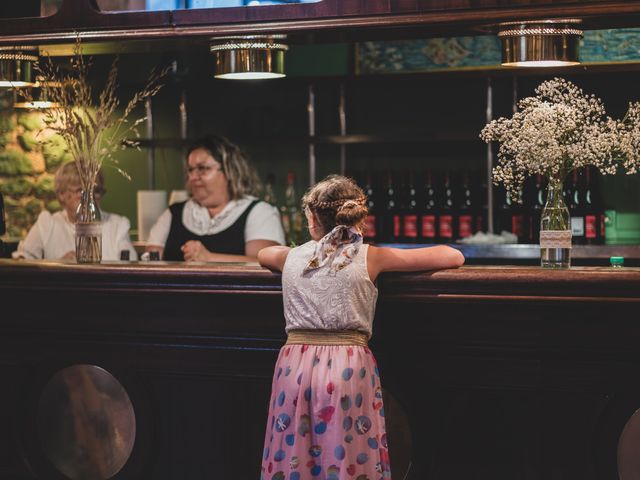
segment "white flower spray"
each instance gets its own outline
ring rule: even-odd
[[[630,174],[635,173],[640,162],[640,102],[631,103],[623,120],[619,121],[607,116],[602,100],[592,95],[587,95],[576,85],[561,78],[555,78],[539,85],[535,90],[536,96],[522,99],[518,104],[519,110],[510,118],[500,118],[491,122],[484,127],[480,135],[485,142],[498,141],[500,145],[498,153],[497,164],[492,171],[494,185],[503,184],[511,198],[521,203],[520,192],[527,176],[537,174],[553,177],[563,181],[567,174],[575,169],[589,165],[594,166],[604,174],[615,174],[620,167]]]

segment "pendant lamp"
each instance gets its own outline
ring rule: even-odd
[[[280,78],[285,76],[284,69],[284,56],[289,47],[281,42],[285,39],[286,35],[250,35],[246,36],[237,36],[223,37],[212,39],[210,46],[210,50],[215,59],[215,70],[214,77],[219,78],[240,80],[263,79]]]
[[[502,66],[530,67],[547,67],[575,65],[579,64],[579,54],[580,40],[584,34],[581,28],[581,19],[551,19],[547,20],[512,22],[498,24],[498,36],[502,44]]]
[[[34,46],[0,46],[0,88],[19,88],[33,85],[32,79],[33,65],[38,59],[38,48]]]

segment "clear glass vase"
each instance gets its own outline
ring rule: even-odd
[[[76,252],[76,259],[77,263],[100,263],[102,258],[102,226],[100,210],[95,200],[94,189],[93,185],[89,188],[83,189],[80,202],[76,212],[75,236]]]
[[[549,178],[547,189],[547,197],[546,202],[541,214],[540,235],[540,248],[541,268],[570,268],[572,235],[570,223],[570,214],[563,197],[563,182],[561,178]]]

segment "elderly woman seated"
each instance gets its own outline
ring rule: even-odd
[[[13,257],[31,259],[56,259],[75,260],[75,233],[76,211],[80,202],[82,188],[79,173],[74,162],[63,164],[56,172],[54,182],[57,197],[63,209],[52,214],[45,210],[41,212],[36,222],[29,231],[26,237],[19,245]],[[128,218],[101,210],[102,228],[102,260],[119,260],[121,251],[125,250],[129,252],[129,258],[133,260],[137,258],[136,252],[131,242],[129,234],[130,224]],[[100,171],[96,179],[95,198],[98,203],[106,191],[104,187],[104,179]]]

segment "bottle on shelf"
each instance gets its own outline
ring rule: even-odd
[[[529,230],[527,227],[528,223],[528,217],[525,213],[525,210],[521,203],[514,201],[504,188],[500,187],[498,191],[501,200],[498,208],[497,223],[497,227],[496,232],[506,231],[511,233],[517,237],[519,243],[527,242]],[[520,191],[519,194],[521,200],[524,192]]]
[[[584,195],[583,199],[585,219],[585,244],[604,244],[605,237],[604,204],[599,185],[599,178],[595,175],[596,171],[594,167],[586,166],[584,174]]]
[[[527,185],[525,185],[525,206],[530,212],[529,230],[528,239],[529,243],[539,244],[540,228],[541,214],[545,204],[545,177],[539,173],[531,177]]]
[[[296,193],[295,180],[296,180],[295,173],[290,171],[287,176],[287,184],[285,192],[285,199],[284,203],[280,208],[283,225],[286,237],[287,244],[292,245],[301,245],[303,234],[303,224],[302,213],[300,209],[298,197]]]
[[[438,236],[437,232],[438,220],[438,200],[433,176],[431,171],[427,170],[425,174],[425,178],[422,198],[420,202],[421,206],[420,219],[420,241],[427,244],[436,243]]]
[[[363,236],[364,241],[369,242],[376,242],[377,240],[376,218],[377,206],[377,190],[375,186],[375,181],[374,176],[371,172],[367,172],[363,186],[363,190],[367,198],[368,215],[365,221]]]
[[[273,173],[269,173],[265,184],[263,196],[263,201],[264,201],[272,205],[277,206],[278,204],[277,198],[275,192],[275,176]]]
[[[455,238],[465,238],[473,235],[474,231],[475,219],[476,214],[475,209],[475,200],[471,186],[469,171],[464,171],[462,174],[461,188],[459,194],[458,221],[457,220],[458,226]]]
[[[453,186],[451,180],[451,174],[449,171],[445,171],[443,175],[443,180],[441,194],[440,214],[438,218],[438,243],[450,243],[454,241],[454,232],[456,232],[456,218],[454,210],[455,202]]]
[[[565,200],[570,212],[570,222],[572,234],[572,240],[573,244],[585,244],[585,217],[582,203],[584,195],[578,177],[578,170],[574,169],[570,174],[565,187]]]
[[[413,171],[408,171],[405,175],[405,180],[402,191],[401,225],[402,227],[401,234],[401,240],[406,243],[416,243],[418,240],[418,200]]]
[[[475,204],[476,216],[475,220],[474,233],[479,232],[486,232],[488,228],[487,223],[488,214],[487,197],[487,185],[486,178],[481,175],[480,171],[473,172],[472,181],[477,186],[475,190]]]
[[[380,207],[380,214],[378,218],[378,226],[377,231],[381,242],[393,243],[399,241],[400,237],[400,215],[398,209],[399,205],[399,201],[397,189],[394,183],[394,174],[390,171],[386,171],[385,176],[382,193],[382,201]]]

